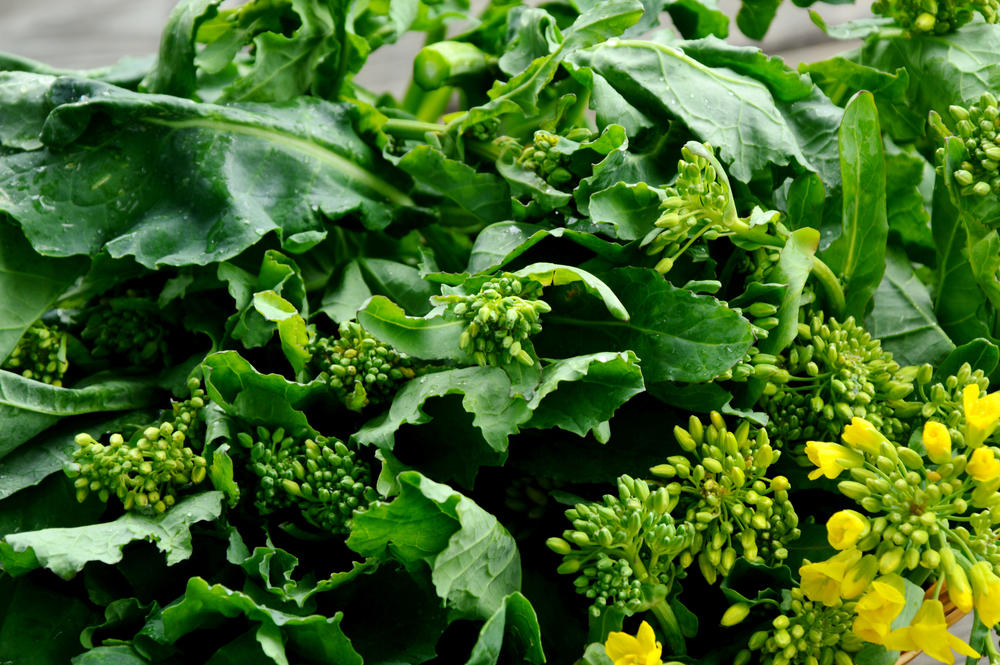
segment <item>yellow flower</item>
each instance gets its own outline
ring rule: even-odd
[[[840,473],[846,469],[861,466],[864,462],[864,457],[859,453],[839,444],[827,442],[808,441],[805,450],[810,461],[819,468],[809,473],[809,479],[813,480],[824,474],[830,480],[838,477]]]
[[[966,466],[966,472],[975,480],[981,482],[987,482],[995,479],[1000,476],[1000,460],[997,460],[992,447],[979,447],[973,451]]]
[[[972,587],[975,609],[980,619],[988,629],[1000,622],[1000,578],[995,574],[991,565],[984,561],[978,561],[969,568],[968,575]]]
[[[946,663],[954,663],[952,648],[960,654],[977,658],[981,655],[959,638],[948,632],[942,603],[938,600],[925,600],[911,622],[909,626],[894,630],[888,635],[883,644],[887,649],[900,651],[920,649],[933,658]]]
[[[854,599],[870,588],[872,581],[878,573],[879,559],[871,554],[866,554],[855,565],[848,569],[842,582],[841,595],[843,599]]]
[[[849,425],[845,427],[841,439],[852,448],[876,456],[880,454],[882,442],[887,442],[886,438],[879,432],[872,423],[862,418],[854,417]]]
[[[640,625],[636,637],[624,632],[611,632],[605,643],[606,655],[617,665],[662,665],[661,655],[663,646],[655,640],[655,635],[652,628],[645,620]]]
[[[895,573],[878,578],[872,583],[869,591],[860,598],[854,608],[858,615],[852,628],[853,632],[863,639],[876,644],[882,644],[890,632],[892,622],[901,612],[905,604],[905,584],[903,578]]]
[[[839,553],[827,560],[815,563],[807,563],[799,568],[800,581],[800,587],[805,595],[811,600],[822,603],[828,606],[834,606],[841,598],[841,588],[846,572],[856,564],[861,558],[861,553],[855,549],[851,549]]]
[[[977,384],[968,384],[963,391],[963,404],[966,421],[966,432],[965,441],[966,445],[972,448],[976,448],[991,435],[996,428],[1000,417],[1000,393],[995,392],[980,398],[980,391]]]
[[[866,517],[853,510],[841,510],[831,516],[826,523],[829,544],[837,550],[844,550],[855,546],[861,538],[868,534],[870,530],[870,523]]]
[[[943,424],[933,421],[927,421],[924,427],[922,437],[922,441],[928,456],[932,461],[938,464],[942,464],[951,461],[952,457],[951,450],[951,437],[948,428]]]

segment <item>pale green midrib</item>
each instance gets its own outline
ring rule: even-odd
[[[396,205],[407,207],[415,207],[413,200],[405,194],[355,163],[330,150],[300,138],[272,129],[265,129],[231,121],[225,122],[200,118],[184,120],[169,120],[147,117],[143,121],[153,124],[182,129],[189,128],[200,128],[239,133],[270,141],[298,151],[310,156],[332,167],[344,175],[348,179],[384,196]]]

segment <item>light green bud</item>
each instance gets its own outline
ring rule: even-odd
[[[740,602],[732,605],[726,610],[719,624],[727,627],[736,625],[742,622],[749,614],[751,609],[749,604],[744,602]]]

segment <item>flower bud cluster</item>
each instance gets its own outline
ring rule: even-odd
[[[962,195],[987,196],[1000,194],[1000,136],[1000,106],[997,99],[993,94],[985,92],[978,101],[967,109],[953,104],[948,110],[956,123],[956,129],[965,149],[965,157],[960,166],[953,174]],[[936,152],[939,173],[943,167],[944,148],[939,148]]]
[[[760,352],[756,346],[751,346],[743,357],[735,365],[716,377],[713,381],[724,381],[745,382],[757,376],[757,365],[765,365],[764,371],[768,371],[779,360],[777,356]],[[757,339],[767,338],[768,330],[754,330]]]
[[[66,472],[75,482],[77,500],[83,502],[92,492],[105,502],[113,495],[122,502],[126,510],[135,510],[147,513],[162,513],[175,503],[180,492],[206,479],[207,461],[190,444],[198,441],[197,431],[200,410],[205,406],[205,395],[195,378],[188,384],[193,394],[189,399],[173,404],[173,419],[149,426],[127,441],[120,433],[112,434],[107,444],[101,443],[85,432],[78,434],[75,439],[78,448],[73,452],[73,461],[66,466]]]
[[[51,327],[39,321],[30,326],[25,332],[2,365],[3,369],[18,373],[26,378],[61,387],[63,377],[68,369],[66,354],[67,335],[55,327]]]
[[[549,184],[555,187],[559,187],[567,184],[574,178],[573,173],[565,167],[568,155],[557,152],[553,150],[559,141],[559,136],[543,130],[538,130],[534,134],[532,143],[522,149],[517,161],[524,168],[534,172]],[[590,129],[580,128],[571,131],[566,137],[573,142],[591,139]]]
[[[709,583],[714,583],[719,575],[727,575],[738,557],[770,564],[781,563],[788,555],[787,544],[799,536],[798,518],[788,497],[789,481],[783,476],[767,477],[767,470],[781,454],[770,446],[766,430],[753,427],[744,419],[734,432],[729,431],[719,412],[712,412],[707,427],[695,416],[690,417],[688,428],[675,427],[674,434],[678,443],[688,454],[668,457],[667,463],[655,466],[650,471],[657,477],[671,481],[665,488],[670,495],[677,497],[678,509],[695,530],[689,548],[680,555],[679,561],[685,568],[696,560],[703,575]]]
[[[564,558],[557,571],[564,574],[578,573],[575,583],[577,591],[593,601],[590,612],[597,617],[607,606],[616,606],[631,614],[644,609],[646,600],[654,595],[652,588],[663,584],[667,593],[680,573],[674,562],[675,557],[690,546],[692,530],[689,524],[676,525],[669,512],[677,501],[665,488],[652,489],[643,481],[625,475],[618,478],[618,495],[605,495],[603,503],[580,503],[565,512],[574,527],[565,531],[562,537],[548,538],[546,545]]]
[[[348,534],[350,529],[350,521],[355,511],[366,509],[377,497],[367,465],[358,459],[357,453],[338,440],[318,436],[314,439],[302,434],[291,435],[280,427],[273,430],[258,426],[254,434],[241,433],[237,436],[241,444],[250,451],[250,468],[259,480],[254,504],[263,516],[287,509],[297,510],[310,525],[334,534]]]
[[[477,293],[468,295],[454,294],[434,297],[436,302],[448,303],[450,311],[469,322],[459,341],[460,348],[472,354],[480,365],[506,365],[516,361],[527,366],[533,366],[534,360],[523,345],[528,338],[541,330],[540,315],[551,311],[551,307],[541,299],[543,285],[533,280],[524,280],[510,273],[501,273],[483,283]]]
[[[990,382],[981,369],[973,371],[968,363],[964,363],[955,373],[944,380],[932,384],[933,368],[929,365],[921,366],[916,378],[916,384],[914,410],[919,407],[919,416],[925,420],[932,419],[943,424],[947,427],[953,446],[961,448],[964,444],[964,434],[966,423],[963,406],[963,393],[967,385],[976,385],[981,392],[986,392]],[[901,412],[901,408],[897,408],[897,413]]]
[[[375,339],[356,322],[346,321],[339,324],[339,338],[317,337],[310,341],[308,349],[311,355],[308,368],[318,379],[326,383],[349,409],[357,411],[371,403],[379,403],[392,397],[400,383],[416,376],[412,361],[407,355]]]
[[[971,21],[975,12],[979,12],[988,23],[996,23],[998,18],[998,8],[1000,4],[995,0],[876,0],[872,7],[874,13],[894,19],[897,24],[912,35],[929,34],[943,34],[952,32]]]
[[[840,556],[853,556],[869,582],[876,574],[889,575],[920,567],[946,579],[953,602],[965,611],[972,609],[974,597],[970,584],[971,566],[982,564],[981,579],[1000,571],[997,543],[1000,520],[1000,451],[982,443],[995,431],[1000,420],[1000,392],[981,397],[978,385],[972,382],[964,388],[962,409],[965,415],[964,449],[954,449],[948,427],[937,421],[927,421],[922,434],[922,454],[911,448],[893,444],[868,421],[857,418],[845,430],[842,438],[847,445],[809,441],[806,452],[819,470],[812,472],[835,479],[847,470],[852,478],[838,483],[839,492],[855,501],[868,515],[853,511],[839,511],[827,522],[829,544],[843,552],[824,564],[830,568]],[[980,613],[988,613],[1000,621],[1000,596],[985,599]],[[853,597],[864,585],[852,585],[853,594],[818,584],[814,587],[844,598]],[[990,603],[996,603],[996,613],[991,611]]]
[[[666,188],[666,197],[660,205],[661,213],[655,223],[655,227],[641,242],[649,255],[662,253],[666,256],[656,267],[660,272],[667,273],[672,266],[673,258],[683,252],[689,237],[705,234],[708,239],[731,230],[730,223],[737,221],[733,212],[731,221],[726,215],[732,211],[732,193],[725,173],[720,173],[710,160],[685,146],[681,149],[682,157],[678,163],[677,176],[673,186]],[[710,145],[704,143],[704,150],[714,157],[714,152]]]
[[[903,432],[903,424],[893,411],[913,389],[914,368],[901,368],[871,335],[850,317],[842,322],[814,314],[808,323],[800,324],[797,339],[782,355],[779,362],[770,367],[758,365],[758,377],[767,380],[761,404],[772,420],[771,435],[784,446],[806,439],[837,437],[845,425],[856,417],[866,418],[889,437]]]
[[[467,131],[474,139],[481,141],[489,141],[496,138],[501,126],[500,118],[493,117],[485,119],[471,126]]]
[[[154,298],[150,299],[130,289],[123,297],[104,298],[90,310],[80,337],[90,342],[90,353],[94,358],[107,359],[117,364],[127,364],[131,366],[143,366],[162,363],[167,355],[167,327]]]
[[[748,645],[749,651],[759,651],[759,662],[763,665],[850,665],[854,662],[853,655],[864,646],[863,640],[852,632],[854,602],[837,602],[831,607],[810,600],[800,588],[792,588],[781,607],[782,613],[774,618],[769,629],[757,631],[751,635]],[[745,651],[737,656],[737,662],[747,662],[750,656]]]

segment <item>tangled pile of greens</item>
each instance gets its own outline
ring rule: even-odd
[[[708,0],[558,0],[534,6],[499,0],[474,13],[466,0],[252,0],[232,8],[218,0],[182,0],[168,19],[158,57],[91,71],[63,71],[7,54],[0,61],[0,661],[41,665],[467,663],[891,665],[903,650],[1000,660],[992,630],[1000,620],[1000,395],[989,391],[1000,377],[1000,28],[994,0],[879,0],[876,17],[822,30],[864,42],[857,50],[794,70],[754,48],[726,44],[730,21]],[[401,100],[357,83],[371,53],[411,31],[425,34],[409,88]],[[751,38],[766,33],[778,2],[745,0],[735,22]],[[944,593],[960,611],[976,613],[969,643],[946,633]]]

